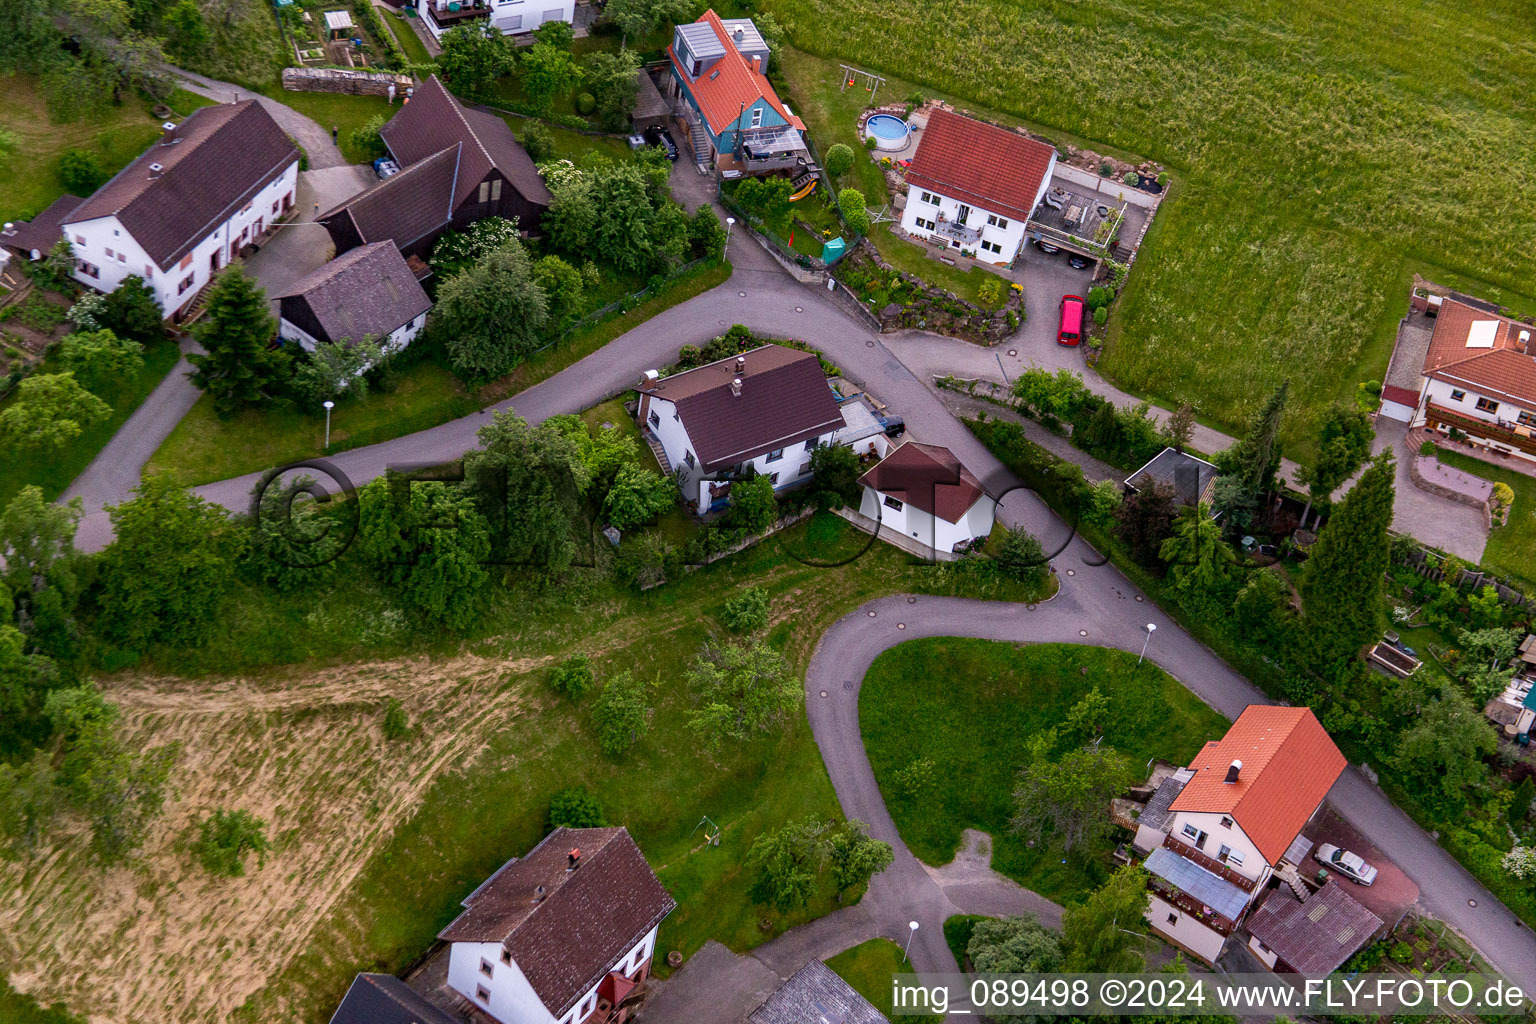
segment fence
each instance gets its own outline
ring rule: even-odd
[[[342,69],[286,67],[282,72],[283,89],[290,91],[317,92],[387,96],[389,87],[392,83],[401,96],[413,83],[410,75]]]
[[[1423,578],[1440,582],[1448,582],[1457,590],[1479,590],[1486,586],[1492,586],[1503,603],[1518,607],[1526,607],[1535,603],[1531,597],[1502,579],[1483,570],[1465,567],[1460,568],[1454,581],[1447,581],[1444,560],[1446,556],[1404,538],[1398,538],[1400,542],[1393,545],[1392,560],[1395,564],[1406,566]]]

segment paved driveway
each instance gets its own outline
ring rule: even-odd
[[[302,277],[325,264],[334,253],[334,246],[326,229],[313,221],[316,211],[324,212],[377,182],[377,177],[369,166],[341,165],[302,172],[299,176],[296,200],[297,217],[278,226],[271,238],[246,260],[246,267],[268,294],[275,315],[278,296]]]

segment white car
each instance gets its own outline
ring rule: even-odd
[[[1339,872],[1359,884],[1368,886],[1373,883],[1378,873],[1378,869],[1364,861],[1360,856],[1341,849],[1331,844],[1319,844],[1314,854],[1315,859],[1322,864]]]

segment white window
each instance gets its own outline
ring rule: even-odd
[[[1000,245],[989,241],[984,240],[980,244],[980,248],[985,251],[1001,254],[1002,250]]]
[[[890,496],[885,496],[883,503],[886,507],[899,511],[904,507],[903,502]]]
[[[1242,865],[1245,856],[1240,852],[1233,850],[1228,852],[1226,860],[1233,865]]]
[[[144,276],[146,280],[152,280],[154,276],[154,269],[153,265],[145,265],[144,272]]]
[[[999,217],[995,215],[989,215],[987,223],[991,226],[1006,229],[1009,225],[1009,221],[1005,218]]]
[[[478,191],[478,202],[483,203],[489,201],[490,183],[483,181],[479,184]]]
[[[763,110],[761,106],[753,108],[752,112],[751,125],[752,129],[761,127],[763,118]]]
[[[178,295],[182,294],[191,287],[195,279],[195,274],[188,276],[178,284]]]
[[[502,182],[499,178],[494,180],[490,183],[491,187],[490,196],[491,201],[499,201],[501,196]]]
[[[1192,824],[1186,823],[1183,827],[1182,834],[1187,837],[1193,839],[1198,837],[1199,831],[1197,827]]]
[[[99,278],[100,274],[99,268],[89,262],[82,260],[77,260],[77,267],[78,271],[92,278]]]
[[[1225,816],[1220,819],[1221,828],[1231,828],[1233,824],[1233,819]]]
[[[648,421],[653,428],[659,427],[659,415],[654,410],[649,413]]]
[[[921,194],[921,200],[925,203],[933,205],[939,205],[939,198],[935,195],[927,191],[923,191]]]
[[[782,459],[784,454],[783,448],[771,451],[767,455],[765,460],[768,464]]]
[[[126,263],[126,253],[119,251],[117,258],[120,263]]]

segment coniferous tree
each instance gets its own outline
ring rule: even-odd
[[[1280,426],[1288,394],[1289,379],[1278,387],[1251,421],[1245,435],[1216,457],[1222,474],[1236,476],[1249,491],[1258,494],[1269,493],[1275,489],[1275,480],[1281,461]]]
[[[1338,505],[1309,555],[1299,586],[1307,635],[1316,659],[1316,667],[1325,674],[1376,637],[1382,618],[1381,580],[1389,564],[1390,544],[1388,532],[1393,516],[1395,466],[1390,450],[1379,455]]]
[[[281,390],[289,371],[290,356],[280,348],[269,348],[277,328],[263,291],[238,262],[223,270],[210,288],[204,317],[194,325],[193,334],[206,352],[188,356],[194,367],[193,382],[212,396],[216,412],[223,418],[232,415],[243,407],[267,401]]]

